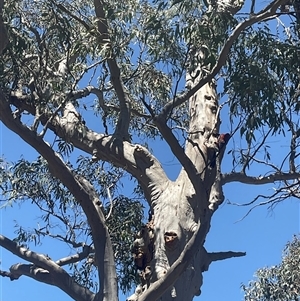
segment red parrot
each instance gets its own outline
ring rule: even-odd
[[[227,144],[231,137],[232,136],[228,133],[224,133],[226,134],[220,134],[218,137],[218,151],[214,153],[210,162],[210,167],[213,168],[215,167],[216,161],[217,156],[220,156],[221,153],[223,155],[225,148]]]
[[[218,138],[218,145],[219,151],[227,144],[231,137],[232,136],[228,133],[224,134],[220,134]]]

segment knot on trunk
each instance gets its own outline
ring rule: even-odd
[[[177,245],[179,240],[178,235],[174,232],[166,232],[164,235],[164,239],[166,248],[170,250],[174,250],[175,249]]]

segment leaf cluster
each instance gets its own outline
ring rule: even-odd
[[[276,266],[259,269],[256,273],[256,279],[250,282],[247,286],[243,285],[242,287],[245,293],[244,298],[245,301],[298,301],[300,296],[300,275],[299,271],[300,265],[300,242],[299,237],[295,236],[293,240],[287,244],[283,253],[282,262]]]
[[[255,131],[262,128],[272,128],[272,134],[283,132],[287,124],[287,120],[291,120],[293,115],[297,114],[299,110],[299,51],[299,42],[291,41],[291,37],[286,35],[285,32],[275,34],[271,31],[270,26],[259,25],[255,27],[250,28],[242,34],[240,39],[233,46],[226,70],[226,75],[224,83],[224,94],[229,95],[230,109],[232,116],[241,118],[243,120],[240,129],[241,136],[244,136],[249,144],[255,138]]]
[[[102,115],[104,129],[109,133],[117,122],[119,109],[119,101],[112,85],[107,59],[114,58],[120,69],[125,92],[129,98],[131,106],[130,136],[154,138],[160,134],[152,124],[149,106],[155,115],[171,100],[182,91],[186,70],[193,71],[199,63],[207,71],[215,64],[218,52],[230,33],[230,28],[236,24],[236,19],[209,12],[205,4],[191,1],[182,1],[172,3],[161,1],[139,3],[133,0],[119,2],[105,1],[104,9],[108,24],[109,41],[99,43],[100,36],[97,32],[92,2],[68,1],[38,1],[24,0],[20,1],[6,1],[4,8],[5,21],[12,41],[6,49],[0,64],[0,76],[2,88],[30,96],[30,103],[39,112],[46,111],[50,114],[60,114],[66,102],[72,101],[81,114],[93,110],[95,115]],[[174,126],[186,126],[188,120],[186,103],[179,108],[174,108],[171,118]],[[92,99],[91,94],[77,93],[82,83],[94,86],[103,97]],[[194,57],[192,62],[189,53],[193,48],[204,53],[204,57]],[[143,104],[148,103],[148,108]],[[60,147],[65,147],[61,142]]]
[[[55,239],[62,243],[69,245],[72,251],[76,253],[85,245],[93,246],[90,228],[80,206],[66,188],[55,178],[51,176],[48,166],[45,160],[40,157],[36,160],[31,162],[21,159],[14,164],[8,163],[1,159],[0,179],[2,195],[4,199],[2,207],[13,206],[18,203],[30,202],[36,206],[35,214],[40,216],[36,219],[37,225],[30,225],[26,228],[16,222],[15,227],[16,236],[14,240],[23,246],[30,247],[33,242],[36,247],[46,239],[51,240]],[[134,236],[141,228],[144,215],[144,210],[139,194],[130,198],[118,193],[119,180],[123,177],[124,172],[116,168],[107,168],[104,163],[94,162],[84,157],[79,157],[77,161],[77,167],[73,168],[74,172],[88,178],[100,195],[108,201],[103,205],[103,214],[107,217],[106,224],[110,232],[115,257],[120,288],[124,292],[129,290],[138,281],[136,272],[130,251]],[[83,261],[71,264],[69,268],[75,279],[83,285],[93,290],[97,289],[95,266],[89,260],[85,259]]]

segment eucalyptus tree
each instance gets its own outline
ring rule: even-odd
[[[248,286],[244,285],[242,287],[244,291],[244,300],[266,301],[281,300],[279,301],[299,300],[300,291],[299,280],[299,260],[300,244],[299,237],[295,236],[292,241],[288,242],[283,251],[282,262],[274,266],[261,268],[256,272],[255,279],[249,282]]]
[[[58,287],[75,300],[118,300],[118,287],[125,291],[138,284],[134,294],[127,300],[190,300],[201,293],[202,275],[213,261],[246,255],[242,252],[208,252],[204,245],[213,214],[224,200],[223,186],[235,182],[254,185],[275,183],[274,195],[257,196],[252,202],[277,202],[298,194],[299,173],[295,162],[298,155],[300,129],[297,116],[299,109],[299,12],[297,1],[275,0],[260,8],[261,3],[237,1],[137,1],[133,0],[115,1],[66,1],[2,0],[0,26],[0,119],[5,126],[18,135],[40,155],[33,162],[23,159],[11,164],[3,158],[1,162],[1,190],[7,204],[29,202],[41,211],[40,227],[26,230],[20,226],[14,239],[0,235],[0,245],[28,263],[13,264],[8,271],[1,271],[1,275],[15,280],[23,275]],[[170,178],[151,150],[151,146],[161,138],[182,167],[175,180]],[[39,243],[45,238],[55,239],[70,246],[75,254],[55,260],[51,258],[51,250],[45,255],[33,251],[32,242]],[[290,145],[280,162],[273,161],[269,145],[270,138],[283,135],[290,139]],[[229,172],[222,172],[221,165],[224,156],[232,156],[233,167]],[[231,129],[226,135],[220,134],[221,118]],[[231,151],[225,150],[229,139],[233,142]],[[143,214],[149,209],[148,222],[144,223]]]

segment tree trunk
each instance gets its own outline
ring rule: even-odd
[[[190,122],[188,138],[186,144],[185,153],[196,168],[194,175],[188,174],[183,167],[178,177],[174,182],[169,181],[163,192],[154,199],[150,199],[153,213],[154,235],[154,248],[153,259],[150,263],[151,275],[148,284],[146,280],[142,290],[146,290],[149,285],[164,276],[172,265],[182,253],[186,245],[196,230],[199,222],[207,221],[203,237],[203,242],[209,229],[211,214],[222,200],[220,185],[216,185],[219,163],[212,169],[209,163],[216,150],[217,142],[217,134],[219,127],[219,120],[217,115],[218,107],[215,85],[210,82],[204,86],[190,98],[189,103]],[[202,244],[194,247],[194,255],[191,259],[187,269],[182,273],[178,279],[173,274],[172,287],[166,290],[159,300],[167,301],[176,300],[191,300],[201,292],[200,288],[202,284],[202,272],[208,269],[209,257]],[[131,296],[128,300],[136,300],[137,295],[142,292],[137,291],[135,296]],[[197,181],[199,185],[195,188]]]

